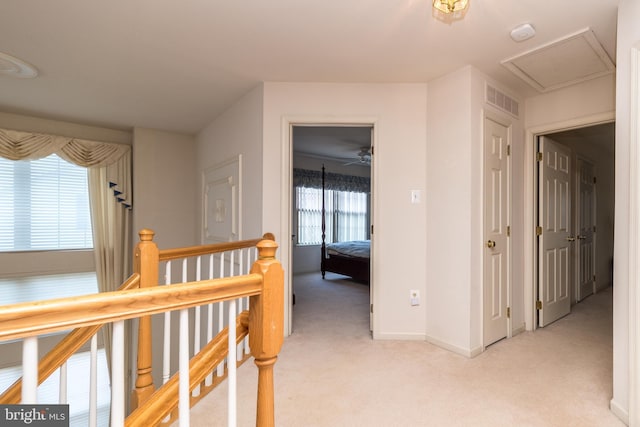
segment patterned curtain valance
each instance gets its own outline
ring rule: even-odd
[[[366,177],[346,175],[333,173],[325,172],[325,188],[331,190],[344,191],[361,192],[370,193],[370,178]],[[296,187],[322,188],[322,172],[319,171],[293,168],[293,185]]]
[[[131,147],[127,145],[94,141],[60,136],[3,129],[0,128],[0,156],[12,160],[32,160],[46,157],[52,154],[56,154],[67,161],[83,167],[91,168],[96,167],[106,167],[109,180],[109,185],[113,190],[119,202],[130,208],[132,203],[131,190]]]

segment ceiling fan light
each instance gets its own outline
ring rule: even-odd
[[[453,13],[461,11],[467,8],[469,0],[433,0],[433,7],[438,10],[444,13]]]

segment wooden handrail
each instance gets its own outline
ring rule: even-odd
[[[166,261],[174,259],[184,258],[225,252],[240,249],[255,247],[261,240],[275,240],[275,236],[271,233],[265,233],[262,238],[238,241],[226,242],[206,245],[167,249],[163,250],[159,250],[159,261]]]
[[[178,407],[179,372],[177,372],[170,379],[151,395],[149,399],[130,414],[125,421],[125,427],[144,427],[157,425]],[[189,390],[192,391],[205,380],[206,376],[210,374],[212,369],[224,360],[228,353],[228,340],[229,328],[225,327],[221,332],[190,360],[189,369]],[[248,312],[244,311],[236,319],[236,343],[239,344],[248,334]]]
[[[232,250],[256,246],[259,254],[258,259],[252,266],[250,274],[163,286],[158,286],[158,264],[162,255],[153,241],[153,230],[142,230],[135,254],[135,272],[128,284],[138,288],[75,297],[3,306],[0,312],[0,340],[18,339],[77,328],[62,341],[57,350],[58,355],[42,361],[39,369],[47,376],[61,365],[61,360],[77,350],[106,323],[139,318],[138,376],[132,397],[134,413],[152,411],[152,417],[162,413],[161,421],[176,406],[178,397],[172,385],[160,394],[156,394],[151,377],[151,315],[246,297],[250,297],[250,311],[239,316],[236,321],[237,344],[246,337],[248,327],[251,353],[258,368],[257,426],[274,426],[273,367],[283,342],[284,302],[284,273],[280,264],[275,258],[277,247],[272,234],[265,234],[265,239],[210,246],[205,249],[192,247],[163,252],[164,260]],[[203,383],[204,379],[227,354],[226,342],[228,331],[211,341],[190,362],[190,390]],[[148,425],[148,415],[138,415],[130,420],[131,425]],[[152,408],[159,404],[168,405],[166,410],[158,411]],[[203,388],[206,392],[215,386],[215,384]],[[13,403],[15,390],[10,392]]]
[[[75,297],[49,300],[36,303],[23,303],[4,306],[0,312],[0,340],[16,339],[75,328],[96,325],[186,308],[260,294],[262,287],[262,278],[258,273],[240,276],[183,283],[170,286],[161,286],[150,288],[108,292]]]
[[[88,326],[90,327],[77,328],[68,334],[58,343],[39,361],[38,368],[38,384],[41,384],[85,344],[89,340],[96,334],[103,324]],[[0,404],[16,404],[20,403],[22,387],[22,378],[19,378],[6,390],[0,396]],[[119,290],[135,289],[139,284],[139,275],[134,274],[124,283],[120,286]]]

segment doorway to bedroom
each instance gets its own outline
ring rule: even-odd
[[[544,327],[569,314],[573,306],[591,295],[613,286],[613,260],[615,148],[615,122],[609,121],[572,129],[540,133],[536,139],[537,167],[534,171],[537,188],[534,204],[537,220],[536,262],[537,280],[534,288],[536,305],[534,327]]]
[[[371,272],[372,192],[373,125],[367,124],[314,124],[296,124],[291,127],[291,185],[290,195],[291,217],[291,240],[290,244],[291,264],[290,280],[292,296],[291,301],[291,332],[296,332],[296,320],[310,315],[316,317],[316,324],[319,329],[324,329],[337,319],[325,319],[320,314],[340,305],[344,307],[338,311],[344,323],[360,325],[367,334],[371,328]]]

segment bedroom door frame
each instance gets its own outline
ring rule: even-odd
[[[537,238],[536,234],[537,218],[536,210],[537,206],[538,185],[537,180],[537,163],[538,137],[557,132],[608,123],[615,121],[615,110],[602,113],[564,121],[527,128],[525,141],[524,198],[524,229],[529,231],[524,233],[524,283],[525,299],[524,303],[525,315],[525,329],[532,332],[538,328],[536,308],[538,275],[537,266]]]
[[[294,331],[293,316],[293,242],[290,236],[294,234],[292,213],[293,205],[293,189],[292,185],[293,165],[293,126],[342,126],[347,127],[354,126],[371,127],[371,143],[372,151],[377,139],[377,118],[369,116],[344,117],[336,116],[323,116],[284,116],[281,121],[282,149],[282,165],[281,194],[286,196],[281,199],[282,212],[286,212],[281,219],[281,230],[286,231],[287,243],[282,242],[281,255],[290,268],[285,274],[285,336],[289,335]],[[374,261],[376,251],[374,233],[371,232],[370,267],[370,329],[374,335],[377,330],[377,317],[374,308],[378,299],[377,287],[375,285]],[[376,170],[375,165],[377,156],[371,155],[371,221],[370,226],[373,231],[377,209],[375,194],[377,187]]]

